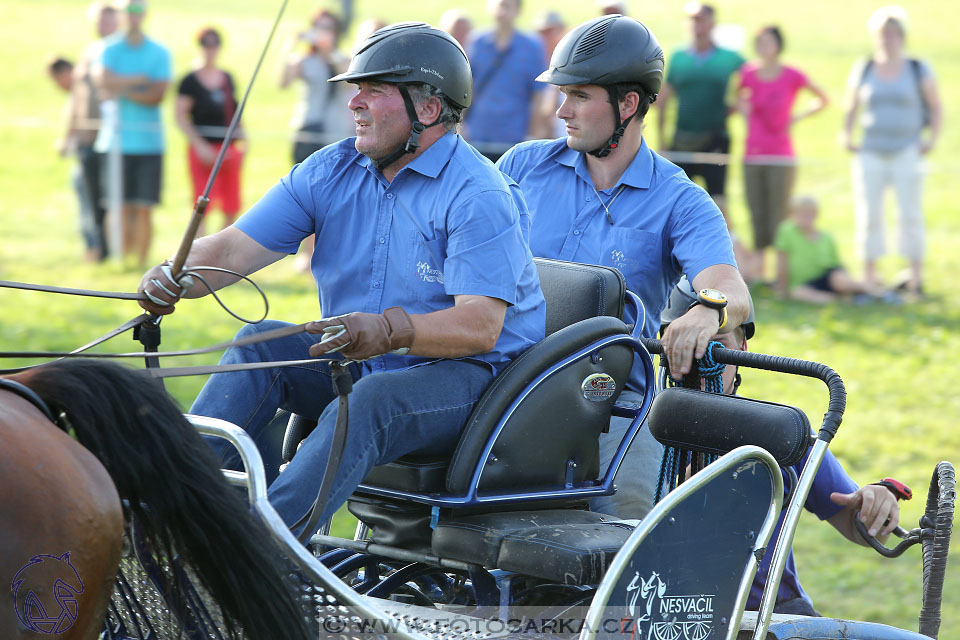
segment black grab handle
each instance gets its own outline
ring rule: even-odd
[[[716,345],[711,353],[716,362],[809,377],[822,380],[828,388],[829,398],[828,410],[824,415],[818,438],[828,443],[835,437],[841,423],[846,403],[846,391],[841,377],[830,367],[821,363],[793,358],[729,349]],[[663,354],[663,347],[659,340],[640,337],[641,341],[649,353]]]

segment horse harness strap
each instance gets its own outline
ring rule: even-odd
[[[63,421],[56,417],[48,406],[36,392],[21,383],[8,379],[0,378],[0,389],[11,392],[29,402],[42,413],[45,417],[64,431],[69,433],[70,429],[64,425]]]

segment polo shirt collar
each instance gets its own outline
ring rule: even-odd
[[[401,170],[400,174],[409,169],[431,178],[437,178],[452,156],[459,142],[459,136],[452,132],[448,132],[438,139],[419,156]],[[355,162],[380,178],[382,177],[375,167],[374,163],[369,157],[358,153]]]
[[[647,144],[646,139],[642,138],[640,147],[637,152],[635,157],[619,180],[617,184],[625,184],[632,187],[644,189],[649,188],[654,168],[654,162],[653,155]],[[566,147],[557,157],[556,161],[560,164],[574,169],[577,175],[588,184],[592,184],[592,179],[586,166],[585,154]]]
[[[452,132],[447,132],[438,139],[419,156],[403,169],[409,169],[431,178],[437,178],[452,156],[459,142],[459,136]]]

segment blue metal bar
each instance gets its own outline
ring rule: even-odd
[[[636,312],[637,320],[631,334],[633,338],[638,339],[640,338],[645,327],[646,316],[645,315],[645,307],[641,299],[633,292],[629,290],[626,290],[626,294],[625,301],[633,306]]]
[[[504,504],[556,498],[587,498],[604,495],[610,495],[614,492],[613,480],[630,444],[641,427],[643,419],[649,411],[654,395],[654,372],[652,358],[643,345],[636,337],[621,334],[600,339],[556,363],[536,377],[513,401],[498,422],[478,459],[478,463],[471,478],[470,488],[465,496],[457,496],[446,494],[421,494],[360,484],[359,489],[365,493],[408,500],[434,506],[451,507],[460,507],[484,504]],[[587,356],[602,349],[617,344],[626,344],[633,348],[644,367],[646,384],[643,401],[635,413],[634,418],[608,469],[599,485],[594,481],[576,484],[570,489],[563,489],[514,493],[492,493],[478,494],[479,479],[496,442],[505,425],[522,402],[545,381],[561,370]],[[623,411],[635,411],[623,407]]]

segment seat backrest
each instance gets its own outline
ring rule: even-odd
[[[524,398],[500,433],[487,460],[478,487],[481,491],[532,490],[563,487],[567,476],[567,465],[572,463],[572,482],[596,478],[598,474],[598,436],[608,425],[613,405],[626,382],[634,357],[633,347],[620,343],[604,347],[594,359],[589,354],[550,376]],[[486,444],[507,409],[532,381],[554,364],[605,337],[629,333],[623,322],[615,317],[600,316],[583,320],[554,333],[521,354],[494,380],[476,405],[465,427],[448,469],[446,489],[461,496],[467,492],[475,469]],[[602,381],[598,393],[591,393],[590,383],[595,380]]]
[[[590,317],[603,316],[623,317],[626,285],[623,275],[613,267],[583,264],[543,258],[534,258],[540,281],[541,288],[546,301],[546,335]]]
[[[648,425],[651,433],[663,444],[683,449],[721,455],[743,445],[755,445],[767,450],[782,467],[792,466],[800,461],[810,445],[811,427],[805,412],[791,406],[737,396],[718,394],[677,387],[665,389],[656,396],[648,417]]]
[[[478,487],[482,490],[503,490],[516,487],[527,489],[564,486],[566,463],[576,464],[572,478],[576,483],[598,475],[598,435],[607,426],[613,404],[625,385],[633,359],[633,349],[620,343],[603,349],[599,359],[584,358],[555,374],[524,399],[500,434],[491,454],[495,461],[487,461]],[[465,493],[484,447],[506,410],[534,379],[552,365],[597,340],[612,335],[629,333],[622,320],[626,287],[623,275],[616,268],[541,258],[534,258],[546,303],[546,338],[519,356],[497,377],[478,402],[465,427],[448,469],[446,486],[449,492],[460,494]],[[596,397],[590,400],[583,386],[593,373],[613,382],[614,392],[600,401]]]

